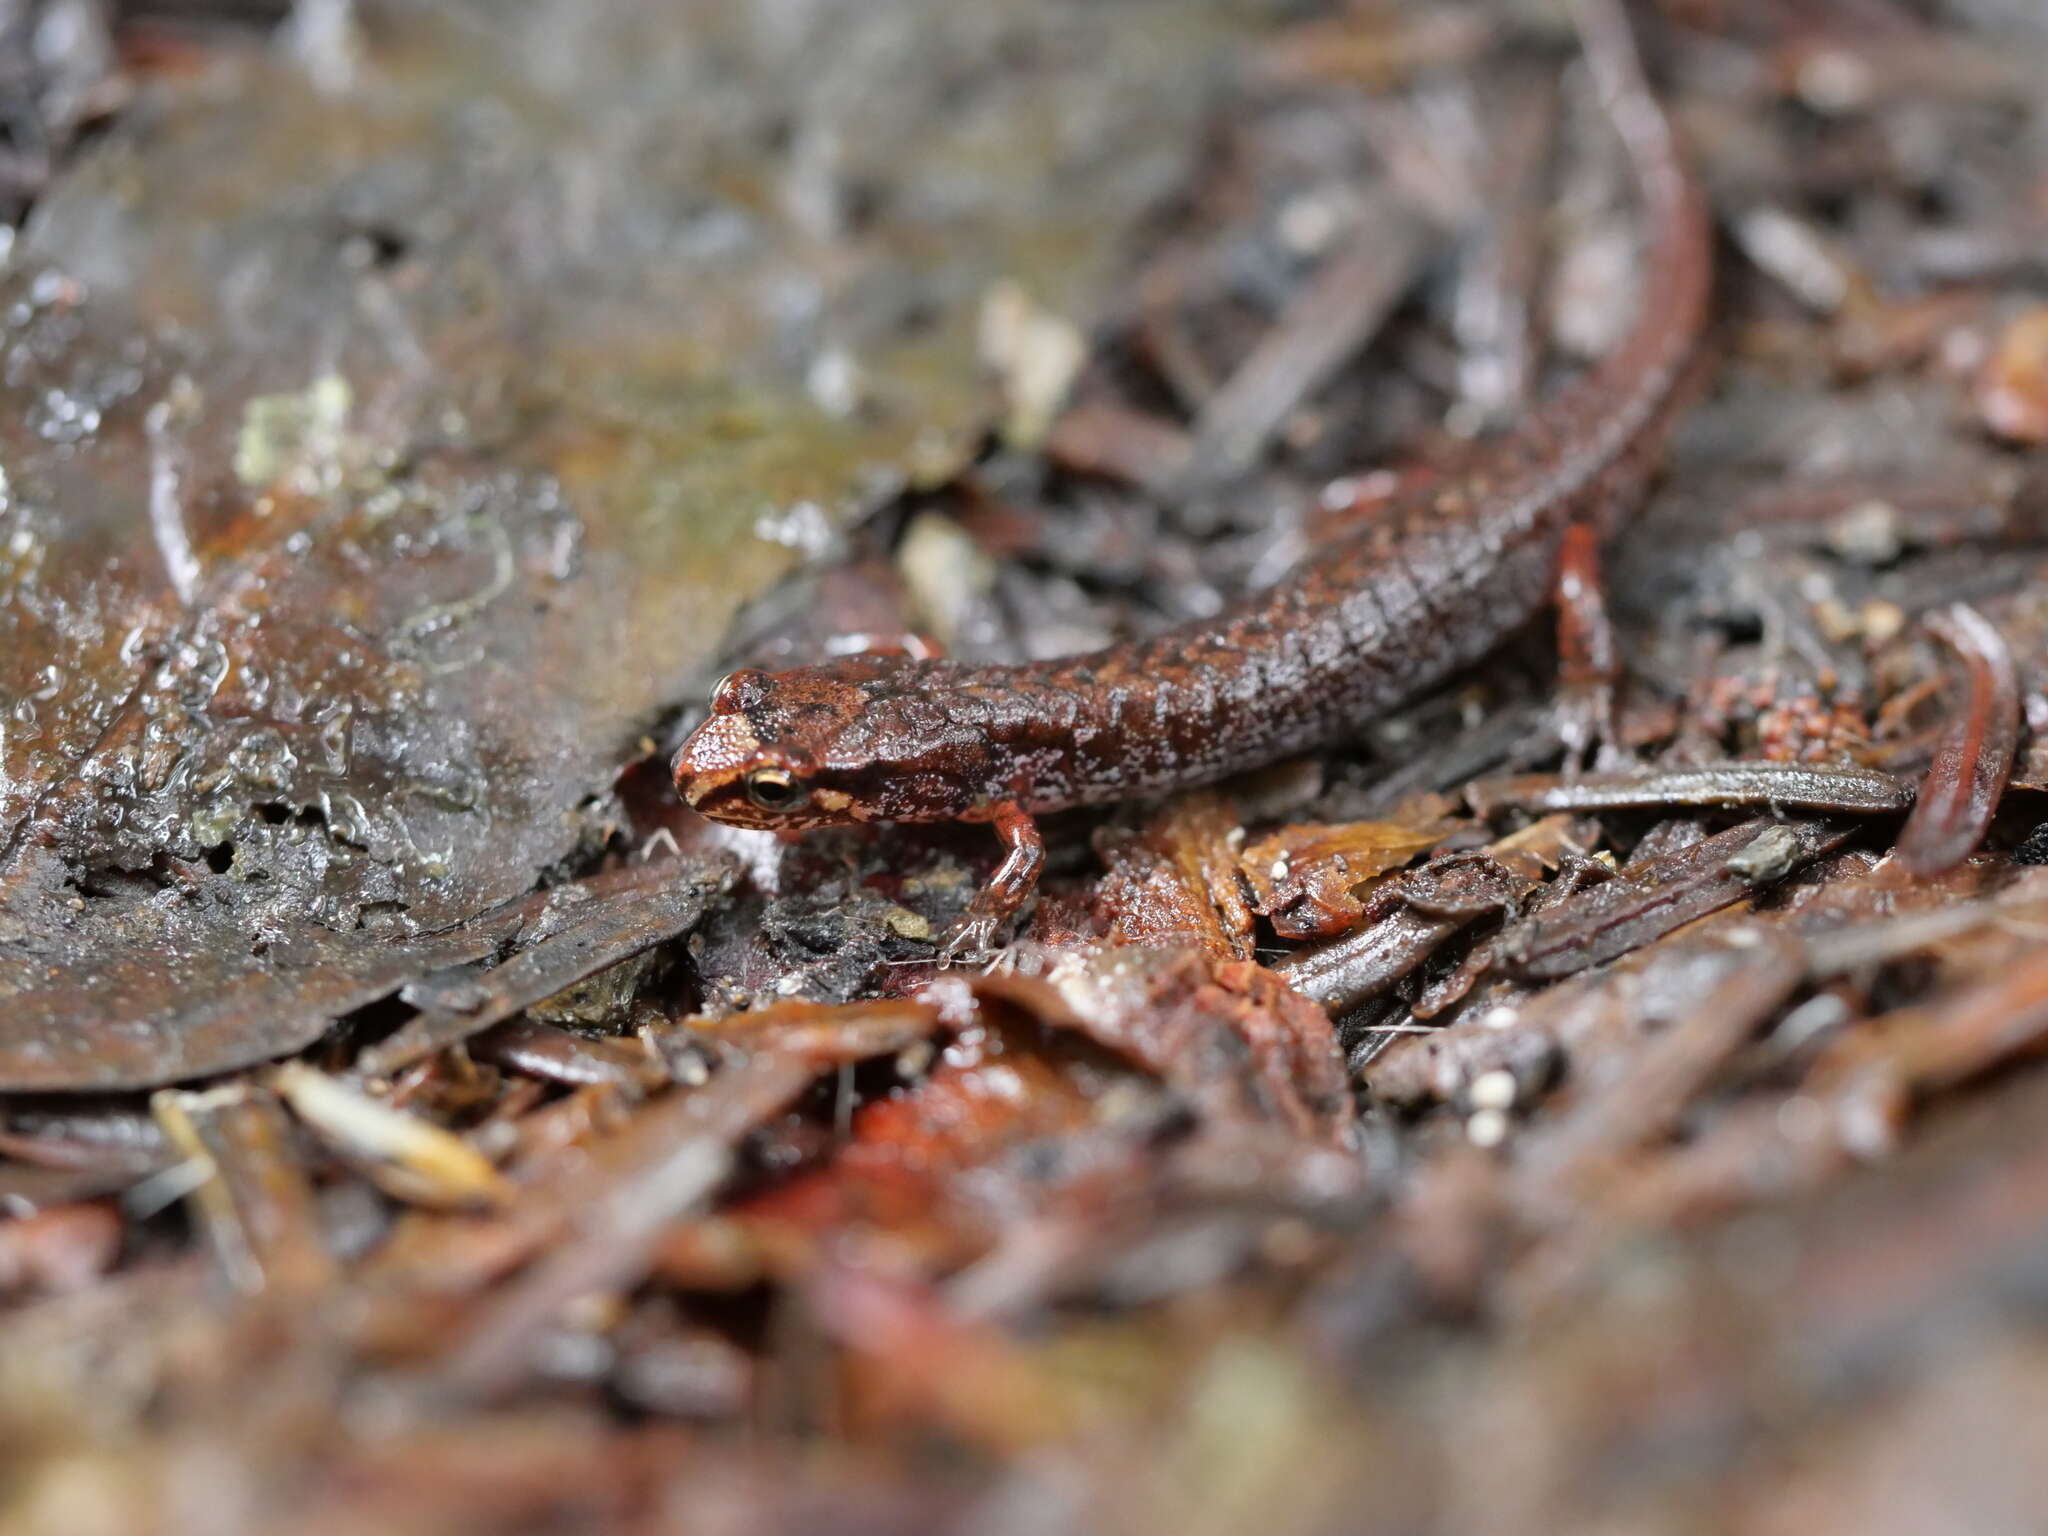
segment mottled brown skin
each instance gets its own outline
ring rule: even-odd
[[[1605,537],[1640,490],[1679,400],[1706,321],[1711,281],[1711,231],[1703,197],[1641,75],[1626,22],[1608,0],[1586,0],[1579,19],[1613,119],[1627,140],[1653,232],[1641,309],[1626,339],[1595,372],[1541,407],[1515,432],[1477,450],[1462,474],[1401,497],[1280,581],[1210,618],[1090,654],[1023,665],[983,666],[897,656],[859,656],[783,672],[740,671],[717,687],[710,717],[686,742],[675,763],[676,786],[694,809],[732,825],[789,830],[857,821],[991,821],[1009,854],[945,944],[949,952],[986,946],[1029,894],[1043,858],[1033,814],[1199,785],[1312,748],[1351,731],[1480,657],[1545,606],[1569,529],[1584,524]]]

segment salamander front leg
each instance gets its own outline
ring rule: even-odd
[[[1006,849],[1006,856],[941,943],[941,953],[947,960],[994,948],[996,935],[1015,917],[1032,892],[1045,859],[1044,845],[1034,820],[1017,801],[1003,801],[992,807],[991,825]]]

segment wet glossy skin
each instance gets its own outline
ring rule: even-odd
[[[718,686],[711,716],[684,745],[674,766],[677,788],[700,813],[734,825],[788,830],[861,821],[990,820],[1010,852],[946,945],[952,951],[985,945],[1028,895],[1042,857],[1032,814],[1202,784],[1315,747],[1353,730],[1477,659],[1542,608],[1557,576],[1560,546],[1575,523],[1609,534],[1652,466],[1704,327],[1710,288],[1710,228],[1703,198],[1639,72],[1624,19],[1604,0],[1581,6],[1582,34],[1632,158],[1652,229],[1641,311],[1623,344],[1590,376],[1544,405],[1513,433],[1476,451],[1462,474],[1397,500],[1285,578],[1208,619],[1087,655],[1007,667],[867,655],[776,673],[741,671]]]

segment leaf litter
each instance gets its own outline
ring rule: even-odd
[[[1303,765],[1053,825],[1049,877],[1023,932],[985,973],[931,963],[993,855],[972,829],[889,829],[785,843],[698,823],[666,796],[659,759],[717,670],[942,629],[955,655],[1015,659],[1173,621],[1260,581],[1567,373],[1626,312],[1626,280],[1594,281],[1632,217],[1560,33],[1496,8],[880,4],[846,11],[691,5],[364,8],[299,6],[284,34],[246,7],[152,8],[26,57],[44,154],[0,185],[20,221],[0,326],[0,1508],[10,1529],[810,1529],[1910,1529],[1934,1507],[1977,1529],[2039,1504],[2041,1148],[2048,620],[2026,390],[2042,268],[2027,253],[2048,34],[2006,6],[1839,2],[1646,26],[1737,245],[1714,374],[1606,579],[1624,661],[1612,765],[1575,772],[1543,632]]]

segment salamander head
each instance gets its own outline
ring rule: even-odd
[[[706,817],[734,826],[783,831],[876,820],[941,821],[969,814],[980,786],[972,740],[945,728],[945,708],[904,675],[930,666],[893,657],[861,656],[772,674],[751,668],[730,674],[714,688],[710,715],[685,741],[674,763],[674,783],[685,802]]]

